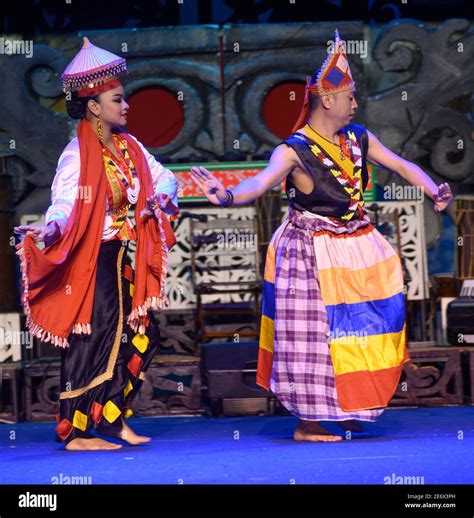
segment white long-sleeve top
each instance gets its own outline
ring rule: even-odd
[[[55,176],[52,185],[51,204],[46,213],[45,219],[47,223],[56,222],[62,235],[78,194],[78,188],[80,172],[80,154],[78,137],[74,137],[66,147],[59,158]],[[178,204],[177,194],[178,188],[178,183],[173,173],[158,162],[134,136],[130,135],[136,141],[147,160],[152,177],[153,189],[155,195],[162,193],[168,195],[172,204],[177,208]],[[107,236],[110,218],[104,217],[103,237]],[[87,193],[81,193],[81,196],[87,196]]]

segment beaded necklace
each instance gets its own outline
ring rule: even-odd
[[[120,179],[127,192],[127,198],[130,203],[133,204],[137,203],[140,187],[140,186],[137,174],[132,162],[128,154],[125,143],[115,134],[113,134],[113,142],[115,148],[119,154],[119,157],[115,156],[109,149],[103,147],[104,152],[109,160],[120,173]],[[129,182],[125,172],[128,171],[131,177],[131,182]]]

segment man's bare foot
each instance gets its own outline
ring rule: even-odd
[[[341,436],[331,434],[331,433],[316,422],[312,421],[306,421],[300,420],[299,424],[295,430],[293,438],[297,441],[324,442],[335,442],[343,440]]]
[[[123,427],[119,435],[119,438],[132,445],[136,445],[151,442],[151,437],[137,435],[123,420]]]
[[[96,431],[102,435],[114,437],[122,440],[126,442],[131,445],[137,445],[147,443],[151,441],[150,437],[143,436],[137,435],[122,419],[122,429],[118,432],[112,432],[105,427],[98,427]]]
[[[354,420],[347,420],[345,421],[339,421],[337,422],[339,426],[345,430],[353,432],[363,432],[364,430],[363,425]]]
[[[114,450],[122,448],[122,445],[112,443],[99,438],[77,438],[73,440],[66,444],[65,449],[71,451],[104,450]]]

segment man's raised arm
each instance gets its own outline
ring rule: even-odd
[[[435,203],[435,210],[440,211],[445,209],[452,199],[451,191],[448,184],[444,183],[439,186],[417,165],[399,156],[383,145],[377,137],[367,130],[369,141],[367,159],[374,164],[397,173],[408,182],[413,185],[419,186]]]
[[[229,203],[229,194],[223,185],[208,170],[203,167],[191,167],[191,176],[193,180],[200,188],[210,202],[216,205],[245,205],[250,203],[278,184],[292,171],[296,164],[296,159],[294,151],[285,145],[280,145],[275,148],[270,158],[268,166],[259,173],[253,177],[245,179],[232,189],[233,200]]]

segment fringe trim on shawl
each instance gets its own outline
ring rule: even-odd
[[[86,334],[90,335],[91,333],[91,325],[90,323],[80,324],[82,323],[77,323],[75,324],[74,324],[71,332],[75,334]]]
[[[44,342],[49,342],[55,346],[62,348],[68,348],[69,344],[67,337],[56,335],[47,331],[34,321],[31,315],[31,312],[28,300],[29,287],[27,273],[27,262],[23,240],[20,244],[16,245],[17,250],[16,255],[18,255],[20,260],[22,289],[21,300],[27,317],[26,322],[26,326],[33,336]]]

